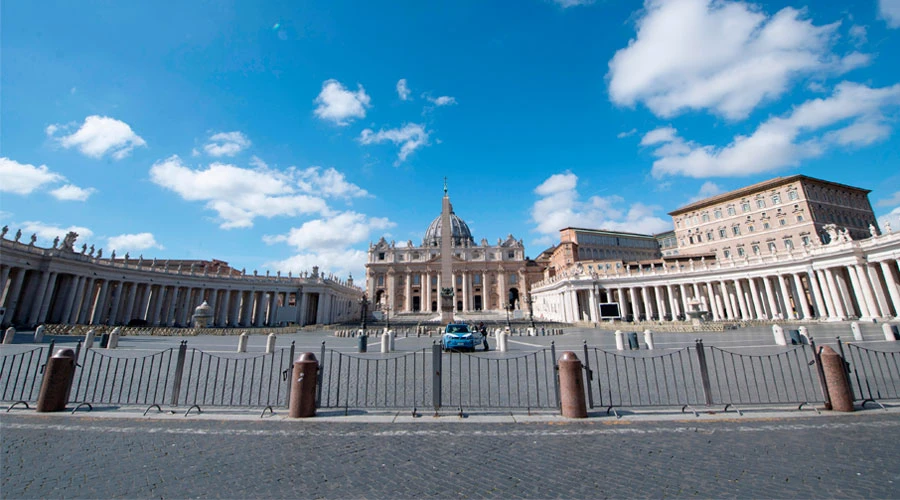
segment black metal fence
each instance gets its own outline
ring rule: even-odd
[[[411,352],[350,354],[326,348],[323,341],[319,355],[317,406],[330,409],[423,409],[463,411],[474,409],[557,409],[560,402],[556,345],[533,351],[513,353],[487,352],[470,353],[442,352],[439,345]],[[588,407],[606,409],[608,413],[619,408],[670,407],[685,409],[783,404],[799,406],[824,402],[827,398],[815,344],[773,348],[751,354],[706,346],[699,340],[693,346],[677,350],[608,351],[583,345],[582,359]],[[287,407],[290,394],[290,374],[295,356],[294,344],[270,353],[212,353],[189,348],[184,340],[178,347],[157,351],[90,349],[76,355],[78,364],[68,401],[75,403],[158,406],[168,405],[192,408],[214,407]],[[863,403],[900,399],[900,343],[861,344],[837,345],[846,361],[854,399]],[[0,402],[37,401],[44,368],[55,346],[20,345],[4,346],[0,354]]]

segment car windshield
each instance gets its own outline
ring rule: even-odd
[[[446,329],[447,333],[469,333],[469,330],[467,325],[448,325]]]

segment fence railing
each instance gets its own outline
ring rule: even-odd
[[[316,398],[319,409],[423,409],[463,411],[469,409],[556,409],[560,403],[556,346],[525,352],[443,352],[439,345],[410,352],[351,354],[326,348],[323,341],[318,357],[320,365]],[[608,413],[620,408],[680,407],[682,411],[719,406],[740,410],[740,406],[790,404],[798,406],[826,402],[823,377],[815,344],[772,348],[750,354],[705,345],[698,340],[693,346],[672,351],[608,351],[583,344],[582,354],[587,402],[590,408],[605,408]],[[173,406],[199,410],[204,407],[286,407],[290,398],[290,374],[296,353],[294,344],[270,353],[212,353],[190,348],[184,340],[179,346],[155,352],[123,349],[76,349],[77,368],[68,401],[75,403],[122,405]],[[900,399],[900,349],[894,344],[872,346],[852,343],[837,346],[844,356],[855,400],[866,403]],[[37,401],[44,369],[55,345],[43,346],[22,345],[4,346],[0,354],[0,402]]]

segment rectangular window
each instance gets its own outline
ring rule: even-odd
[[[754,227],[755,226],[752,225],[748,226],[748,231],[751,233],[755,232],[754,231]]]
[[[421,276],[418,274],[414,274],[412,278],[412,284],[415,285],[420,285],[421,281]]]
[[[723,251],[723,253],[725,258],[730,258],[731,255],[730,250],[727,249]]]
[[[702,239],[701,234],[698,233],[696,237],[697,238],[697,242],[702,242]]]
[[[733,226],[732,229],[733,233],[735,236],[739,236],[741,234],[740,231],[740,227],[738,226]]]
[[[734,216],[736,213],[735,208],[733,207],[728,207],[728,215],[730,216]]]
[[[509,276],[509,283],[512,284],[516,284],[517,282],[517,275],[515,274],[513,274]]]
[[[378,260],[382,261],[385,260],[385,254],[384,252],[380,252],[378,255]]]
[[[789,201],[790,200],[796,200],[798,199],[798,195],[796,191],[794,190],[792,190],[788,192]]]
[[[784,241],[784,245],[786,249],[790,250],[793,249],[793,243],[791,239],[785,239]]]
[[[752,251],[754,255],[758,255],[760,253],[760,249],[758,245],[752,245]]]
[[[508,259],[513,259],[515,258],[515,254],[514,251],[510,251],[509,253],[508,251]]]
[[[776,244],[773,242],[769,242],[768,244],[768,248],[770,252],[774,252],[776,249]]]
[[[782,226],[785,226],[786,224],[786,220],[783,218],[779,220],[779,224]]]
[[[479,285],[481,284],[482,278],[481,274],[480,273],[476,273],[474,276],[474,281],[473,279],[474,284]]]
[[[772,195],[772,200],[773,204],[780,204],[781,202],[780,194],[776,193]]]
[[[749,202],[746,202],[742,203],[742,211],[744,212],[748,212],[751,210],[751,206]]]
[[[707,239],[707,241],[712,241],[713,239],[713,231],[707,231],[706,235]]]
[[[797,218],[797,222],[802,222],[804,219],[802,215],[797,215],[796,220]]]
[[[760,199],[758,200],[757,201],[757,207],[760,208],[765,208],[766,205],[764,200]]]
[[[705,222],[709,222],[709,217],[708,213],[704,213],[702,216],[702,221]]]
[[[719,233],[720,238],[724,238],[728,235],[727,234],[725,229],[721,229],[720,228]]]
[[[770,229],[770,224],[767,222],[766,221],[763,225],[764,229],[766,230]]]
[[[803,246],[807,246],[810,244],[810,240],[808,236],[803,236],[801,239]]]
[[[721,209],[717,209],[714,211],[714,215],[716,219],[718,219],[722,218],[722,213]]]
[[[738,247],[737,252],[738,252],[738,256],[743,257],[745,256],[745,251],[743,247]]]
[[[379,275],[377,279],[377,283],[379,286],[383,286],[384,284],[384,277],[383,275]]]

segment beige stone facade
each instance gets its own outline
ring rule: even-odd
[[[766,254],[829,242],[832,237],[825,226],[832,224],[846,229],[846,235],[853,240],[871,237],[870,225],[877,230],[877,222],[868,197],[868,190],[800,175],[776,178],[696,202],[671,212],[677,243],[677,255],[695,255],[710,254],[719,259],[724,259]]]

